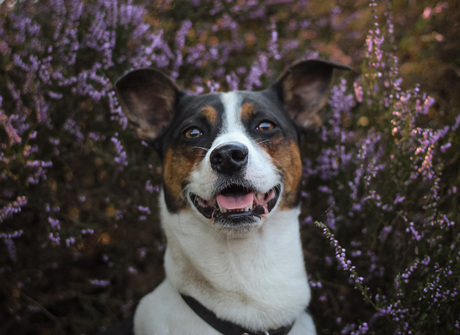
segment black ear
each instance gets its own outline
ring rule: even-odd
[[[132,124],[139,138],[147,140],[152,140],[158,137],[161,132],[172,120],[175,106],[180,94],[178,87],[165,75],[159,71],[151,69],[140,69],[128,73],[119,79],[115,84],[122,107],[131,124]]]
[[[320,60],[307,60],[294,64],[283,73],[278,80],[272,87],[277,91],[279,97],[282,102],[285,109],[291,117],[302,127],[309,128],[321,125],[321,119],[317,113],[326,104],[329,93],[332,76],[334,68],[345,70],[351,70],[349,67]]]

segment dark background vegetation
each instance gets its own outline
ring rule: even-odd
[[[386,1],[373,8],[367,1],[194,1],[0,1],[0,238],[0,334],[95,334],[133,313],[138,300],[163,280],[162,258],[165,246],[157,218],[157,191],[162,179],[158,156],[126,128],[112,87],[116,79],[132,68],[156,66],[173,76],[182,87],[196,92],[229,89],[237,81],[240,89],[265,87],[289,64],[301,58],[321,57],[352,66],[354,73],[343,74],[346,92],[331,100],[325,112],[324,140],[319,129],[310,133],[302,148],[313,170],[305,170],[304,202],[301,228],[307,269],[313,284],[312,311],[319,334],[361,333],[378,334],[451,334],[460,330],[459,284],[459,236],[460,140],[457,129],[452,128],[431,148],[436,155],[430,168],[439,178],[419,178],[405,184],[412,168],[410,161],[417,146],[403,135],[399,143],[391,137],[393,110],[415,111],[414,94],[406,107],[399,106],[394,95],[389,106],[385,106],[384,97],[418,87],[436,100],[427,113],[417,118],[416,127],[438,130],[455,124],[460,105],[460,6],[458,1]],[[397,77],[404,79],[400,85],[377,85],[369,79],[382,69],[372,66],[372,55],[366,55],[366,40],[378,23],[385,41],[379,48],[385,53],[382,81],[396,77],[388,73],[394,55],[398,58]],[[314,169],[329,149],[334,150],[342,145],[352,158],[346,165],[336,151],[336,174],[324,179]],[[359,192],[364,208],[351,214],[348,184],[360,169],[364,170]],[[330,239],[336,238],[356,268],[344,271]],[[392,203],[397,192],[406,199],[389,211],[376,200],[367,200],[376,189],[385,205]],[[370,158],[356,159],[367,138],[373,139],[375,162]],[[353,137],[342,143],[327,119],[336,120],[340,129]],[[353,84],[356,80],[366,93],[363,103],[354,95]],[[359,164],[385,164],[374,176]],[[437,291],[441,307],[420,299]],[[353,101],[335,117],[333,113],[347,97]],[[418,241],[410,231],[409,220],[424,237]],[[334,235],[330,238],[314,221],[324,222]],[[365,278],[363,287],[358,285],[352,271]],[[391,231],[387,241],[378,238],[389,226]],[[399,291],[401,274],[409,278]],[[416,142],[425,151],[431,144]],[[394,35],[388,32],[390,22],[394,23]],[[449,268],[445,275],[439,268]]]

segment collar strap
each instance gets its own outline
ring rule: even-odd
[[[192,297],[183,295],[180,295],[187,304],[194,312],[211,326],[218,331],[224,335],[287,335],[292,328],[293,324],[273,330],[257,332],[250,331],[238,325],[228,321],[218,318],[215,314],[200,303]]]

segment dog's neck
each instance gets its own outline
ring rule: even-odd
[[[179,214],[172,214],[167,211],[164,201],[160,201],[163,226],[168,241],[165,257],[165,266],[167,278],[179,293],[192,296],[209,309],[213,310],[218,316],[254,330],[276,328],[291,323],[306,307],[310,299],[310,293],[303,261],[298,222],[299,209],[294,209],[272,213],[258,230],[244,234],[230,236],[214,229],[208,223],[199,220],[196,214],[191,211],[184,211]]]

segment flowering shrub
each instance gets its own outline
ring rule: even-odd
[[[397,60],[391,12],[384,6],[344,3],[342,7],[292,0],[249,1],[193,0],[186,5],[166,0],[154,3],[128,0],[50,0],[42,1],[5,1],[0,4],[0,221],[0,312],[5,321],[0,326],[0,333],[93,333],[133,312],[137,300],[161,281],[163,242],[156,219],[156,195],[160,179],[158,159],[146,143],[138,141],[129,130],[112,85],[116,78],[133,68],[157,66],[193,93],[262,88],[295,59],[323,57],[344,63],[363,64],[361,74],[349,74],[334,85],[322,127],[309,132],[304,145],[304,216],[302,223],[306,260],[314,295],[311,308],[320,334],[338,333],[347,334],[407,334],[436,333],[440,328],[451,334],[460,328],[459,286],[460,260],[458,204],[459,118],[448,114],[441,118],[438,105],[418,88],[403,88]],[[431,11],[442,11],[445,5],[439,5]],[[371,21],[363,20],[371,12]]]
[[[331,109],[326,124],[315,132],[315,136],[326,146],[322,148],[313,148],[314,158],[307,158],[305,162],[306,194],[306,208],[323,208],[323,215],[314,217],[322,210],[306,217],[305,223],[315,222],[332,245],[335,257],[327,256],[318,260],[332,268],[329,273],[322,271],[312,275],[313,286],[324,289],[318,292],[321,303],[350,306],[355,314],[341,314],[339,310],[331,318],[340,334],[388,334],[455,333],[460,331],[460,307],[458,303],[460,264],[460,252],[458,222],[458,181],[455,176],[443,176],[446,158],[451,156],[453,143],[458,143],[457,131],[460,125],[460,116],[456,116],[452,124],[438,129],[426,126],[433,112],[434,99],[423,93],[417,88],[403,91],[398,71],[397,59],[391,51],[393,27],[391,13],[387,12],[384,29],[376,22],[366,38],[366,47],[363,64],[363,74],[350,86],[343,80],[333,88],[329,102]],[[369,307],[357,309],[350,305],[351,297],[341,286],[333,287],[345,279],[363,296],[360,304]],[[356,103],[361,104],[357,112]]]

